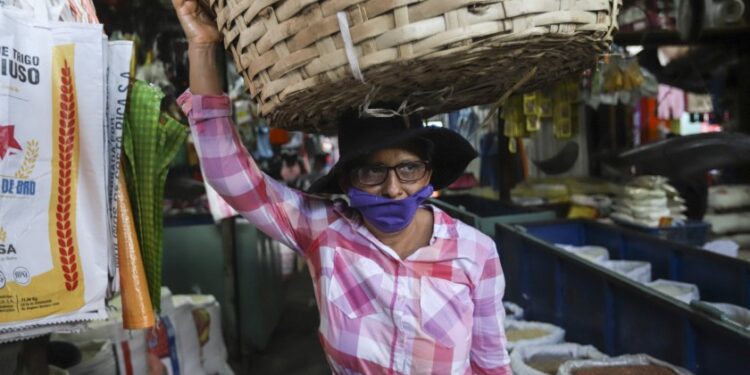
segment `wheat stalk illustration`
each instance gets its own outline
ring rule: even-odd
[[[7,237],[7,233],[5,231],[1,226],[0,228],[0,242],[2,242],[6,241]]]
[[[65,280],[65,286],[68,291],[74,291],[78,286],[79,278],[71,218],[72,174],[76,126],[76,103],[71,71],[66,59],[61,70],[60,103],[60,113],[58,143],[59,160],[58,165],[59,170],[58,183],[58,196],[56,210],[57,242],[59,246],[60,260]]]
[[[38,141],[34,140],[26,142],[26,149],[23,161],[21,166],[15,174],[15,178],[20,179],[29,179],[36,165],[36,162],[39,155],[39,146]]]

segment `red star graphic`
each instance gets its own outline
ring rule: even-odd
[[[10,149],[16,149],[20,151],[22,150],[21,146],[18,142],[14,137],[14,125],[8,125],[6,126],[0,125],[0,160],[2,160]]]

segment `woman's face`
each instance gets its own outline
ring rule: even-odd
[[[403,199],[418,192],[430,182],[431,170],[418,155],[408,150],[397,148],[389,148],[374,152],[366,161],[364,165],[351,171],[350,176],[352,186],[373,195],[382,196],[393,199]],[[384,170],[387,175],[382,183],[372,185],[372,181],[381,180],[372,176],[382,175],[384,167],[389,168]],[[407,178],[401,180],[398,174]],[[392,168],[398,166],[399,172]],[[417,177],[416,180],[410,177]]]

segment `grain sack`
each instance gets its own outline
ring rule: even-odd
[[[750,207],[750,185],[737,185],[731,186],[723,185],[710,187],[708,191],[708,208],[715,210],[725,210],[742,208],[746,207]]]
[[[693,300],[699,300],[699,288],[694,284],[685,283],[669,280],[660,279],[646,284],[646,285],[662,293],[670,296],[676,299],[689,304]]]
[[[647,283],[651,281],[651,266],[650,262],[622,260],[609,260],[601,262],[603,266],[627,277],[641,283]]]
[[[608,357],[592,346],[586,346],[570,343],[565,343],[561,344],[519,347],[510,354],[512,373],[518,375],[552,375],[556,374],[559,367],[566,362],[571,360],[592,359],[599,359]]]
[[[224,342],[222,330],[220,305],[212,295],[176,295],[174,298],[174,305],[179,307],[184,304],[188,304],[192,309],[192,314],[200,347],[200,354],[202,366],[206,373],[211,374],[227,374],[228,364],[227,366],[228,353]]]
[[[69,342],[81,345],[86,343],[106,341],[111,342],[112,348],[116,361],[118,374],[127,375],[148,374],[146,335],[145,330],[124,330],[121,314],[117,309],[121,300],[117,297],[109,302],[114,309],[110,312],[107,320],[90,322],[85,328],[73,333],[57,333],[52,335],[52,340]]]
[[[713,241],[708,242],[703,245],[702,249],[718,254],[734,258],[738,256],[740,245],[736,242],[732,240],[728,239],[718,239]]]
[[[745,249],[750,248],[750,234],[737,234],[735,235],[724,236],[717,239],[720,240],[727,240],[735,242],[741,249]]]
[[[164,366],[168,375],[187,374],[201,375],[206,373],[201,364],[201,354],[196,327],[193,319],[192,308],[190,304],[185,303],[174,306],[169,313],[161,316],[160,321],[156,328],[148,331],[147,336],[149,354],[158,358]]]
[[[133,54],[133,41],[114,41],[106,44],[107,55],[106,116],[105,122],[107,131],[106,135],[107,149],[107,199],[111,240],[109,244],[109,272],[113,279],[113,290],[118,291],[117,262],[117,244],[116,229],[117,219],[116,204],[122,147],[122,134],[130,76],[130,67]]]
[[[712,232],[719,235],[737,233],[743,233],[750,232],[750,212],[741,212],[743,213],[709,214],[704,215],[704,221],[711,224]]]
[[[504,305],[506,319],[511,320],[523,320],[524,312],[523,308],[516,304],[508,301],[503,301],[503,307]]]
[[[149,370],[148,365],[148,350],[146,338],[146,330],[124,330],[115,346],[115,352],[117,360],[119,375],[130,375],[147,374]]]
[[[724,319],[731,321],[744,328],[750,331],[750,309],[735,305],[726,303],[706,303],[719,311]]]
[[[635,355],[626,355],[604,359],[576,360],[567,362],[558,369],[557,375],[620,375],[636,373],[646,375],[693,375],[690,371],[659,360],[645,354],[639,354]]]
[[[103,31],[101,25],[58,23],[42,25],[16,18],[0,8],[0,89],[0,331],[34,325],[105,317],[104,300],[107,287],[109,233],[106,190],[106,162],[103,101],[104,83]]]
[[[80,363],[67,369],[69,375],[90,375],[113,374],[117,374],[117,366],[115,356],[113,350],[112,342],[108,340],[93,340],[76,343],[76,345],[81,352],[82,358]]]
[[[561,244],[556,244],[555,246],[588,260],[594,262],[601,262],[605,261],[609,259],[609,252],[606,248],[598,246],[576,246]]]
[[[561,343],[564,339],[565,331],[561,328],[551,324],[536,322],[515,321],[511,320],[505,322],[505,328],[509,351],[519,347],[532,346]]]

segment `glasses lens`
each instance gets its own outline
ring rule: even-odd
[[[415,181],[420,179],[424,177],[427,169],[425,162],[409,162],[400,164],[396,168],[396,172],[400,180],[405,181]]]
[[[377,185],[382,183],[386,178],[388,171],[387,167],[377,166],[367,166],[358,169],[356,175],[359,182],[364,185]]]

